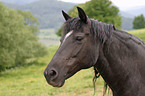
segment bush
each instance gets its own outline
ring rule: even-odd
[[[20,10],[9,9],[1,3],[0,4],[0,71],[4,70],[7,68],[13,67],[15,66],[24,65],[26,64],[28,59],[39,57],[45,55],[46,51],[46,48],[39,43],[38,42],[38,38],[36,35],[39,30],[38,31],[38,26],[39,24],[37,20],[37,18],[33,17],[31,13],[29,12],[24,12]]]
[[[133,23],[133,27],[134,29],[138,29],[145,28],[145,18],[142,13],[140,16],[135,17]]]

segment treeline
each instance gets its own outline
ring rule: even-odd
[[[134,29],[138,29],[145,28],[145,18],[143,14],[139,15],[141,16],[136,16],[134,19],[133,23],[133,27]]]
[[[33,17],[31,13],[29,12],[24,12],[20,10],[16,10],[8,8],[1,3],[0,4],[0,71],[5,70],[5,69],[17,66],[25,65],[36,59],[34,58],[40,57],[45,55],[46,53],[47,52],[45,47],[41,45],[38,41],[37,32],[39,31],[38,27],[39,23],[37,19],[38,18]]]

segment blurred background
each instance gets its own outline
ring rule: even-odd
[[[54,88],[47,84],[43,75],[43,71],[52,58],[58,47],[60,43],[59,41],[61,37],[62,26],[65,21],[61,13],[62,9],[63,10],[73,17],[75,17],[78,15],[77,12],[76,7],[79,6],[84,9],[86,13],[90,18],[110,24],[114,24],[116,28],[124,30],[139,37],[145,42],[145,0],[0,0],[0,87],[0,96],[92,96],[94,92],[92,78],[93,80],[94,74],[93,69],[83,70],[74,76],[69,79],[63,87],[58,89]],[[102,96],[103,92],[104,81],[100,77],[96,84],[97,87],[95,91],[97,96]],[[106,96],[112,95],[108,88],[108,92]]]

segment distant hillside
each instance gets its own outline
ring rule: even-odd
[[[22,5],[10,4],[7,3],[6,5],[11,8],[18,9],[20,9],[24,11],[29,11],[27,10],[31,11],[32,14],[37,17],[39,22],[40,22],[40,28],[44,29],[45,28],[59,28],[62,24],[64,20],[62,16],[61,11],[63,10],[67,11],[72,8],[75,4],[69,3],[64,2],[55,0],[38,0],[40,1],[34,0],[36,1],[29,4]]]
[[[134,18],[135,15],[129,13],[125,11],[120,11],[119,14],[123,17],[130,18]]]
[[[120,16],[122,16],[122,21],[121,28],[124,30],[132,30],[133,28],[133,21],[135,16],[126,12],[122,11],[119,12]]]
[[[122,16],[122,21],[121,28],[124,30],[133,30],[133,21],[134,19],[133,18],[123,17]]]
[[[139,7],[134,7],[129,9],[125,11],[120,11],[120,15],[122,16],[122,23],[121,28],[125,30],[132,30],[133,28],[133,21],[135,16],[140,16],[138,15],[144,14],[145,17],[145,6],[137,6]]]
[[[7,6],[11,8],[20,9],[26,11],[30,10],[32,14],[37,17],[40,23],[40,28],[42,29],[51,28],[55,28],[56,30],[61,26],[64,21],[64,20],[61,14],[61,10],[65,10],[66,12],[74,6],[76,4],[63,2],[62,1],[52,0],[0,0],[1,1],[5,2]],[[139,6],[141,7],[132,8],[126,11],[120,11],[120,15],[122,16],[122,26],[121,24],[122,29],[126,30],[130,30],[134,29],[132,28],[133,24],[132,24],[134,17],[134,16],[141,15],[139,14],[143,13],[145,17],[145,10],[144,12],[145,6]]]
[[[15,4],[20,5],[28,4],[39,0],[0,0],[1,1],[5,3]]]
[[[137,16],[141,14],[143,14],[145,17],[145,6],[138,6],[134,8],[132,8],[130,9],[126,11],[126,12],[135,16]]]

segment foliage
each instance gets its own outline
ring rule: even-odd
[[[145,28],[145,18],[142,13],[140,16],[136,16],[134,19],[133,23],[133,27],[134,29],[138,29]]]
[[[30,59],[42,56],[46,53],[45,47],[44,47],[39,43],[38,42],[38,38],[36,35],[38,31],[38,22],[36,18],[32,16],[33,15],[29,12],[23,12],[20,10],[16,10],[10,9],[5,6],[4,7],[2,3],[0,3],[0,42],[1,40],[0,47],[0,71],[4,70],[7,68],[28,64],[28,61],[32,61]]]
[[[63,30],[61,26],[56,33],[57,36],[62,36],[62,30]]]
[[[121,17],[119,15],[119,9],[115,6],[113,6],[111,1],[109,0],[92,0],[85,3],[86,4],[81,4],[77,5],[78,7],[79,6],[84,9],[84,10],[90,19],[91,18],[92,18],[96,20],[104,22],[110,24],[114,24],[116,28],[117,27],[120,28],[121,24]],[[75,17],[78,15],[76,6],[74,8],[73,8],[68,12],[70,16]],[[60,30],[56,33],[60,35]]]

